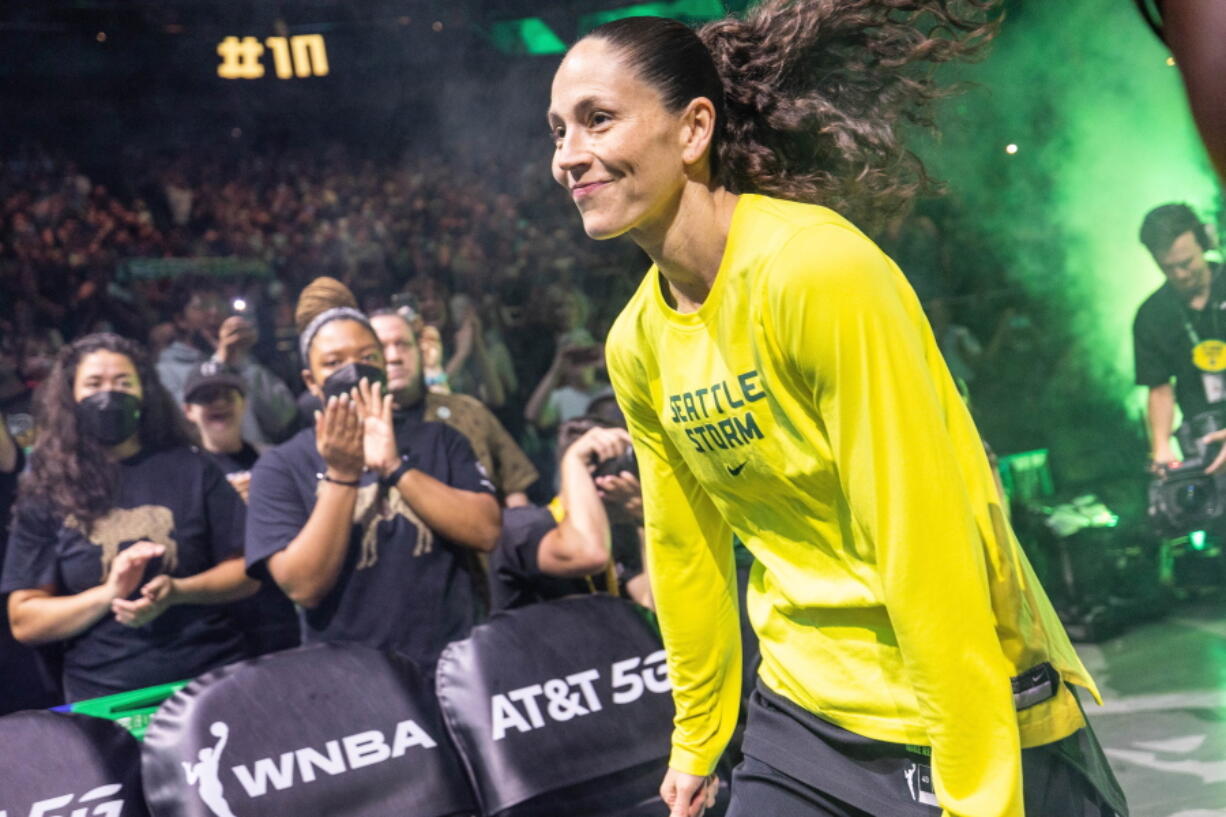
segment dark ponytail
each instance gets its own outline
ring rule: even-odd
[[[998,21],[991,16],[996,0],[764,0],[744,18],[729,17],[708,24],[696,32],[675,21],[658,18],[627,18],[597,28],[587,36],[602,38],[620,50],[642,78],[660,91],[667,107],[675,112],[700,95],[714,102],[719,123],[711,151],[712,177],[732,190],[827,205],[862,223],[878,223],[904,208],[931,184],[920,160],[903,145],[899,128],[907,123],[931,127],[930,103],[951,93],[932,78],[930,64],[974,57],[994,35]]]

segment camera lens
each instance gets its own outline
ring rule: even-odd
[[[1186,482],[1174,491],[1174,503],[1182,511],[1192,513],[1203,510],[1211,495],[1211,487],[1201,480]]]

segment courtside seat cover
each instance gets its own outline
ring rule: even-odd
[[[124,729],[113,722],[88,716],[44,711],[25,711],[0,718],[0,817],[148,817],[140,785],[140,750],[137,741]]]
[[[668,756],[673,709],[663,650],[658,635],[631,602],[607,596],[591,595],[535,604],[496,615],[465,640],[451,643],[443,652],[436,671],[437,692],[447,726],[474,781],[484,814],[506,813],[510,807],[525,804],[514,812],[537,813],[527,801],[568,788],[567,798],[584,799],[582,785],[628,793],[620,784],[601,787],[633,770],[649,767],[648,789],[634,794],[653,799]]]
[[[155,817],[387,817],[394,815],[425,817],[472,813],[473,796],[444,730],[428,677],[407,659],[357,645],[320,644],[240,662],[203,675],[166,701],[151,721],[142,750],[146,798]]]

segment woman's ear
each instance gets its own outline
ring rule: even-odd
[[[301,372],[302,379],[308,390],[314,395],[322,399],[322,393],[320,385],[316,383],[315,379],[309,369],[303,369]]]
[[[688,165],[692,165],[702,160],[707,154],[714,138],[716,123],[716,113],[713,103],[705,97],[697,97],[689,103],[682,115],[682,128],[681,132],[682,148],[682,159]]]

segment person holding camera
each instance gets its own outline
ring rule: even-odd
[[[1133,326],[1136,383],[1148,389],[1147,420],[1151,441],[1151,460],[1153,469],[1162,471],[1178,461],[1171,443],[1176,404],[1186,422],[1219,407],[1226,398],[1226,287],[1217,265],[1206,259],[1206,252],[1214,246],[1208,229],[1187,204],[1176,203],[1159,206],[1146,214],[1139,236],[1163,274],[1166,282],[1148,297],[1138,309]],[[1184,438],[1185,457],[1195,440]]]
[[[256,341],[256,330],[242,303],[226,302],[217,284],[206,279],[184,278],[175,282],[170,294],[176,337],[158,356],[157,369],[163,384],[178,404],[182,405],[188,376],[202,363],[211,359],[235,368],[245,383],[247,404],[243,416],[243,437],[259,449],[284,440],[296,429],[299,408],[287,385],[270,370],[254,359],[250,352]]]
[[[635,601],[650,607],[650,594],[640,557],[641,501],[629,433],[623,428],[608,427],[593,418],[584,417],[565,422],[559,432],[560,466],[560,493],[548,507],[532,505],[505,509],[500,539],[490,558],[491,605],[494,612],[566,596],[600,591],[620,595],[623,591]],[[623,535],[615,547],[615,528]]]
[[[338,641],[396,650],[425,664],[432,663],[448,642],[465,636],[480,612],[479,586],[469,567],[469,552],[493,550],[501,521],[494,491],[463,436],[443,424],[423,422],[411,414],[393,410],[394,396],[383,391],[387,378],[383,344],[346,286],[337,280],[321,276],[304,288],[296,312],[306,385],[323,403],[313,426],[262,455],[252,474],[246,544],[248,570],[255,577],[269,576],[298,606],[304,642]]]
[[[524,416],[530,424],[543,431],[555,428],[561,423],[583,415],[591,401],[612,392],[611,387],[599,380],[598,374],[604,363],[603,347],[595,342],[585,328],[569,331],[560,339],[550,368],[538,383],[525,407]]]

